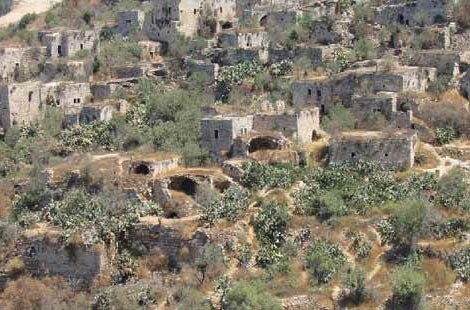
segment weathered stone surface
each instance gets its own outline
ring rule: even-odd
[[[417,135],[411,131],[400,131],[396,132],[346,132],[332,138],[329,148],[329,164],[339,164],[363,160],[361,161],[375,162],[389,169],[406,169],[412,167],[414,163],[415,148],[417,140]]]

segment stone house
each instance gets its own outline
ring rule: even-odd
[[[229,31],[221,32],[218,36],[218,46],[222,48],[255,48],[264,49],[269,46],[269,42],[268,33],[261,29],[241,29],[237,31]]]
[[[371,126],[371,121],[373,124],[373,119],[379,115],[382,115],[385,122],[382,126],[389,128],[410,129],[413,127],[412,120],[413,115],[412,111],[402,111],[398,106],[397,94],[392,92],[380,92],[375,95],[360,97],[362,96],[354,96],[351,108],[356,116],[357,120],[356,128],[369,129],[368,126]]]
[[[35,65],[41,63],[45,56],[45,50],[41,48],[31,47],[5,47],[0,52],[0,79],[6,82],[11,82],[17,80],[22,67]]]
[[[145,29],[147,34],[152,40],[168,42],[179,32],[187,37],[192,37],[196,35],[200,29],[200,22],[206,18],[215,20],[217,24],[209,25],[213,33],[217,33],[222,28],[224,24],[233,22],[236,15],[236,0],[153,0],[154,5],[145,22]]]
[[[428,26],[434,24],[441,24],[446,22],[451,12],[452,6],[458,1],[454,0],[415,0],[417,1],[402,2],[390,5],[383,5],[378,7],[375,16],[375,22],[384,25],[397,23],[409,26],[415,26],[419,23]],[[417,15],[421,15],[419,19]]]
[[[138,41],[138,46],[142,49],[142,53],[141,58],[144,60],[148,60],[152,61],[156,59],[159,55],[162,47],[161,43],[152,41]]]
[[[85,50],[95,53],[99,50],[99,34],[93,30],[63,30],[61,31],[44,31],[39,33],[39,41],[46,46],[48,56],[53,58],[64,57],[73,57],[77,52]]]
[[[436,69],[425,67],[400,67],[390,71],[377,71],[377,69],[368,67],[350,70],[338,74],[332,78],[323,77],[319,77],[307,80],[302,80],[294,82],[292,86],[293,98],[293,103],[298,106],[311,105],[319,107],[321,113],[326,112],[330,106],[339,100],[347,107],[351,106],[353,95],[365,96],[375,94],[379,92],[394,92],[399,93],[407,91],[418,92],[425,92],[429,85],[436,77]]]
[[[145,12],[138,10],[130,10],[126,11],[119,12],[118,21],[119,21],[118,26],[118,32],[124,36],[128,36],[132,31],[142,31],[145,19]]]
[[[25,124],[35,121],[40,116],[41,94],[41,88],[42,84],[39,82],[27,82],[25,83],[13,83],[0,85],[0,109],[1,113],[0,120],[0,124],[2,128],[7,129],[13,126]]]
[[[399,169],[401,170],[410,168],[414,165],[415,148],[417,140],[416,132],[411,131],[402,130],[390,132],[345,132],[337,136],[332,138],[328,149],[329,155],[329,164],[341,164],[349,162],[360,161],[374,162],[392,170]]]
[[[284,144],[285,137],[303,143],[311,141],[316,132],[320,127],[319,122],[320,118],[319,113],[319,108],[309,110],[304,110],[296,112],[291,111],[280,113],[260,113],[244,116],[216,116],[202,119],[201,124],[201,146],[217,156],[229,155],[232,148],[241,149],[250,149],[250,142],[266,141],[267,144]],[[237,145],[241,143],[245,146]]]
[[[1,126],[5,129],[15,126],[30,123],[38,119],[40,115],[42,106],[45,105],[54,106],[63,111],[66,116],[73,116],[77,118],[84,104],[90,101],[91,95],[89,83],[55,82],[44,84],[34,81],[32,82],[5,84],[0,86],[0,101],[1,117],[0,115]]]

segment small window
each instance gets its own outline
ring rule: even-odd
[[[317,97],[320,98],[321,98],[322,95],[321,90],[317,90]]]
[[[351,158],[355,158],[356,156],[357,155],[353,152],[352,154],[351,152]]]
[[[132,22],[133,21],[129,19],[127,20],[126,21],[127,24],[131,24]]]
[[[83,50],[84,48],[84,44],[82,44],[84,43],[80,44],[80,49]]]
[[[311,96],[312,94],[312,89],[308,89],[308,95]]]
[[[223,11],[223,8],[221,6],[220,8],[220,13],[224,12]]]
[[[215,130],[214,133],[214,138],[217,139],[219,138],[219,130]]]
[[[387,153],[385,153],[385,157],[388,157],[390,155]]]
[[[194,15],[198,14],[197,13],[197,9],[194,9]]]
[[[33,93],[34,95],[33,91],[30,91],[28,95],[28,101],[31,102],[33,97]]]

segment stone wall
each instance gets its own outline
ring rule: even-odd
[[[93,53],[97,53],[99,50],[99,36],[97,32],[93,30],[69,30],[60,32],[48,31],[43,31],[38,34],[40,42],[46,46],[47,54],[48,56],[53,58],[62,57],[71,57],[81,50],[87,50]]]
[[[1,125],[5,130],[13,126],[25,124],[35,121],[40,116],[41,94],[41,82],[28,82],[26,83],[11,84],[5,85],[0,85],[0,96],[1,118]]]
[[[207,237],[205,234],[196,231],[192,236],[186,237],[183,234],[179,229],[172,227],[167,227],[158,224],[142,223],[137,225],[129,237],[129,244],[134,251],[140,255],[148,255],[156,253],[162,253],[170,258],[170,264],[174,263],[178,264],[180,252],[183,247],[187,247],[190,253],[196,254],[207,241]]]
[[[88,289],[93,283],[98,276],[111,270],[113,256],[112,249],[107,248],[103,245],[66,247],[42,235],[32,237],[24,238],[19,246],[18,253],[24,262],[28,273],[36,277],[51,276],[59,276],[74,283],[79,289]]]
[[[96,83],[91,85],[90,89],[93,96],[93,101],[98,101],[106,99],[111,98],[114,93],[119,89],[122,87],[118,84],[110,83]]]
[[[132,10],[128,11],[124,11],[119,13],[119,17],[118,32],[124,36],[129,35],[133,31],[140,31],[143,29],[143,25],[145,20],[145,12],[138,10]]]
[[[412,167],[414,163],[415,147],[417,141],[417,137],[415,133],[410,131],[402,131],[398,132],[355,132],[345,133],[333,138],[329,146],[329,164],[340,164],[358,160],[375,162],[389,169],[406,169]]]
[[[460,73],[459,68],[461,62],[461,56],[459,52],[454,51],[432,50],[427,50],[425,51],[417,51],[411,54],[409,58],[407,59],[407,63],[412,66],[429,67],[433,67],[437,69],[437,74],[442,75],[448,75],[455,77]],[[464,57],[462,59],[464,62]]]
[[[64,80],[80,82],[85,82],[90,80],[92,68],[90,63],[86,61],[69,61],[65,63],[60,63],[51,61],[45,63],[42,71],[40,77],[41,81],[46,82],[50,82],[53,80]]]
[[[425,67],[402,67],[392,71],[378,71],[368,68],[347,71],[339,74],[332,79],[327,79],[326,77],[309,80],[297,81],[292,84],[293,100],[294,105],[302,106],[305,105],[312,105],[320,107],[322,113],[328,110],[331,105],[336,103],[335,99],[339,99],[347,107],[351,107],[354,96],[367,96],[382,92],[394,92],[399,93],[408,91],[421,93],[426,91],[430,84],[436,77],[436,69]]]
[[[268,33],[265,31],[258,30],[243,30],[235,32],[223,32],[218,35],[218,45],[223,48],[229,48],[227,47],[238,48],[259,48],[263,49],[268,47],[269,43]]]
[[[219,65],[218,64],[208,63],[202,61],[198,61],[190,60],[187,67],[188,69],[188,75],[190,75],[196,73],[202,73],[206,75],[208,79],[208,84],[213,84],[216,80],[218,76],[219,69]]]

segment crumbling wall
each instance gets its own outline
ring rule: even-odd
[[[267,131],[276,131],[280,132],[287,137],[297,140],[303,144],[312,140],[312,136],[314,131],[319,129],[319,109],[317,108],[310,111],[306,110],[297,112],[288,112],[281,114],[255,114],[253,121],[253,129],[260,132]]]
[[[32,122],[38,118],[40,114],[41,97],[40,84],[39,82],[26,82],[28,83],[23,83],[4,85],[0,85],[0,104],[2,113],[1,114],[1,124],[3,128],[7,129],[13,126],[20,125]]]
[[[244,117],[218,117],[201,120],[201,146],[216,155],[220,155],[221,152],[230,150],[232,144],[235,138],[240,135],[246,134],[252,130],[253,126],[253,116],[248,116]]]
[[[88,289],[99,275],[111,270],[113,256],[112,249],[107,249],[104,245],[82,246],[71,246],[65,247],[53,240],[50,240],[42,235],[26,238],[21,242],[18,251],[25,264],[27,272],[37,277],[50,276],[59,276],[69,281],[71,281],[81,289]]]
[[[201,61],[197,61],[191,60],[188,63],[188,74],[190,75],[196,73],[202,73],[206,75],[208,79],[208,84],[212,84],[216,81],[218,74],[219,70],[219,66],[218,64],[206,63]]]
[[[387,134],[375,132],[365,132],[360,134],[346,135],[333,138],[329,146],[329,164],[339,164],[361,160],[375,162],[389,169],[406,169],[412,167],[414,163],[415,147],[417,137],[415,133],[411,134]]]
[[[119,13],[119,17],[118,32],[124,36],[129,35],[133,31],[142,31],[145,18],[145,12],[138,10],[131,10],[129,11],[124,11]]]
[[[179,265],[180,258],[179,260],[180,253],[183,247],[187,248],[189,252],[194,254],[198,252],[207,241],[207,237],[205,234],[196,231],[192,236],[184,236],[182,232],[178,229],[173,227],[167,227],[158,224],[142,223],[136,226],[129,236],[129,243],[131,248],[137,253],[141,255],[149,255],[155,253],[162,253],[169,257],[170,264]]]

